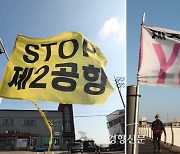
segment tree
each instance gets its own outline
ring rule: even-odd
[[[77,132],[81,135],[80,136],[79,140],[84,140],[82,141],[89,140],[87,136],[87,133],[83,131],[82,131]]]

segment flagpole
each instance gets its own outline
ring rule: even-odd
[[[145,15],[146,15],[144,11],[142,19],[142,26],[144,24],[145,20]]]
[[[138,145],[137,141],[138,133],[138,122],[139,108],[139,95],[140,97],[139,92],[139,86],[137,82],[136,90],[136,94],[135,107],[135,116],[134,120],[135,118],[134,129],[134,142],[135,140],[134,145],[133,154],[138,154]]]
[[[7,60],[9,60],[9,57],[3,44],[2,40],[0,38],[0,44],[2,48],[2,49],[4,52],[6,56]]]
[[[136,104],[135,102],[136,106],[135,113],[136,111],[135,116],[135,129],[134,127],[135,131],[135,135],[134,133],[135,137],[135,144],[137,144],[138,129],[138,123],[139,109],[139,96],[140,96],[139,92],[139,88],[138,79],[137,79],[136,94]],[[145,11],[142,16],[141,31],[141,36],[142,34],[142,25],[144,25],[145,19],[145,14],[146,16]],[[138,145],[134,145],[134,154],[140,153],[138,151]]]
[[[126,108],[127,124],[126,130],[127,130],[127,142],[126,140],[127,146],[127,154],[138,154],[138,145],[137,141],[138,137],[138,125],[139,107],[139,99],[140,95],[139,93],[139,89],[138,78],[137,81],[136,85],[128,86],[127,89],[127,104]],[[143,13],[141,26],[144,24],[145,20],[145,13]],[[132,143],[131,144],[128,140],[130,137],[132,138],[134,142]],[[142,27],[141,28],[141,35],[142,33]]]

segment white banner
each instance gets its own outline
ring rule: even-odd
[[[28,140],[26,139],[17,139],[17,142],[16,147],[19,148],[26,148],[27,146],[27,144]]]
[[[180,87],[180,53],[179,55],[180,47],[180,32],[161,28],[144,26],[143,24],[142,29],[141,39],[139,61],[138,78],[138,84],[141,85],[155,86],[174,87]]]

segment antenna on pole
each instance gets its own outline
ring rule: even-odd
[[[7,60],[9,60],[9,57],[3,44],[2,40],[0,38],[0,46],[1,46],[0,50],[0,54],[5,53]]]

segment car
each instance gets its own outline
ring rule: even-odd
[[[37,147],[32,150],[38,152],[43,152],[48,151],[48,147]]]
[[[79,142],[71,142],[73,143],[69,143],[67,144],[68,150],[69,153],[78,152],[84,153],[83,152],[83,143]]]
[[[88,140],[89,141],[84,141],[83,143],[84,151],[87,152],[95,152],[96,148],[95,147],[94,141]]]

